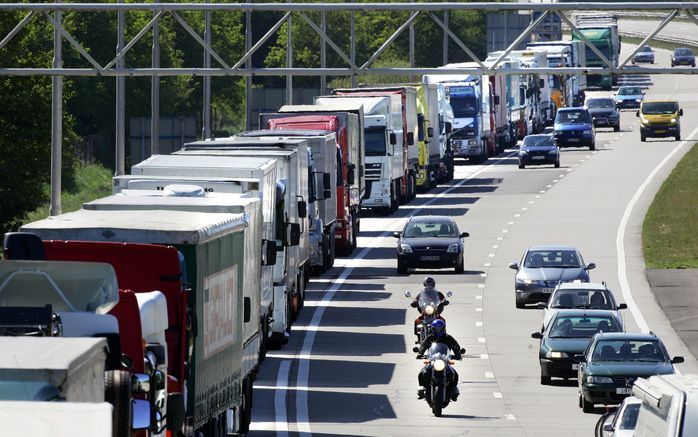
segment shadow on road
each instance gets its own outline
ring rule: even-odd
[[[390,353],[406,353],[405,341],[403,335],[394,334],[362,333],[334,331],[327,331],[323,330],[316,333],[313,349],[313,355],[344,356],[378,356]],[[400,323],[404,325],[404,317]]]
[[[375,394],[341,393],[333,392],[308,391],[309,404],[309,422],[334,423],[358,423],[381,419],[395,419],[396,415],[387,396]],[[347,414],[347,408],[351,408],[351,414]]]
[[[375,327],[397,325],[401,325],[405,323],[405,317],[406,309],[372,308],[333,307],[329,305],[325,310],[322,320],[323,327]]]
[[[310,361],[310,374],[314,376],[309,380],[308,385],[311,387],[350,387],[354,388],[388,384],[392,379],[396,364],[385,362],[345,361],[339,360],[322,360],[314,359]]]

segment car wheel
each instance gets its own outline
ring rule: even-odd
[[[589,146],[589,150],[592,151],[593,151],[597,148],[595,148],[595,144],[593,144]]]
[[[520,163],[518,166],[519,169],[524,169],[525,167],[525,165]]]
[[[460,274],[462,274],[464,271],[464,261],[462,258],[460,262],[455,268],[455,273]]]
[[[525,308],[525,304],[522,302],[516,301],[516,307],[517,309],[521,309]]]
[[[554,163],[554,167],[557,168],[561,167],[560,166],[560,161],[558,160]]]
[[[643,134],[641,134],[641,142],[645,142],[646,140],[646,136]]]
[[[615,132],[616,132],[620,131],[620,125],[618,124],[619,125],[615,125],[613,128]]]
[[[397,273],[400,274],[406,274],[407,272],[407,267],[405,263],[399,259],[398,258],[397,265]]]
[[[675,136],[675,140],[677,141],[681,141],[681,135],[679,134]]]
[[[593,413],[594,409],[594,404],[586,401],[586,400],[583,395],[580,395],[581,399],[580,398],[581,407],[584,413]]]
[[[545,376],[541,375],[540,377],[540,381],[541,385],[550,385],[551,383],[551,377],[549,376]]]

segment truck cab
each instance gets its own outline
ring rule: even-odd
[[[635,115],[640,118],[640,131],[641,141],[644,142],[649,137],[674,137],[676,141],[681,141],[681,136],[680,117],[683,116],[683,111],[676,100],[646,100],[641,103],[640,108]]]
[[[698,376],[690,374],[653,375],[648,379],[639,379],[633,384],[632,395],[642,400],[633,436],[639,437],[685,437],[698,435]]]

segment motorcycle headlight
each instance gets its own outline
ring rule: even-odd
[[[587,377],[587,381],[588,383],[601,384],[608,384],[613,383],[613,382],[612,378],[603,376],[589,376]]]
[[[403,253],[413,253],[413,251],[410,245],[406,244],[402,244],[401,243],[400,248]]]
[[[567,358],[568,358],[568,354],[564,352],[554,351],[550,351],[546,354],[546,358],[558,359]]]
[[[593,132],[590,130],[584,130],[583,133],[585,135],[589,135]]]
[[[446,365],[445,361],[440,359],[438,359],[433,361],[433,369],[439,372],[443,371],[445,369]]]
[[[431,305],[427,305],[425,308],[424,312],[428,315],[433,315],[435,310],[433,306]]]
[[[459,250],[459,243],[453,243],[451,244],[450,244],[447,250],[447,253],[457,253]]]

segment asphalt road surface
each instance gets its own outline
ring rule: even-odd
[[[646,280],[640,245],[642,218],[658,186],[691,143],[660,139],[640,143],[638,121],[633,111],[623,111],[621,131],[597,130],[597,152],[586,149],[563,149],[560,169],[549,166],[518,169],[512,152],[490,160],[484,165],[461,165],[456,168],[456,180],[400,208],[392,217],[362,218],[362,236],[353,259],[339,259],[332,270],[311,283],[307,304],[294,327],[289,345],[268,355],[255,384],[252,432],[253,436],[409,436],[427,433],[442,436],[591,436],[599,414],[584,414],[578,406],[576,381],[539,385],[538,342],[529,335],[541,326],[542,311],[534,309],[515,309],[511,261],[519,261],[525,247],[537,244],[569,244],[579,248],[587,262],[595,262],[598,268],[591,271],[592,282],[606,281],[620,302],[627,302],[630,308],[624,311],[627,330],[650,329],[662,337],[671,355],[685,355],[687,362],[677,367],[685,373],[698,371],[698,366],[657,306]],[[418,291],[425,275],[435,276],[438,289],[455,293],[444,313],[449,331],[468,352],[455,366],[460,375],[460,399],[446,408],[442,418],[434,417],[425,401],[416,399],[417,374],[423,363],[414,357],[412,323],[417,314],[403,295],[405,290]],[[395,240],[391,235],[411,214],[448,214],[455,217],[461,230],[471,233],[466,242],[465,274],[456,275],[451,271],[419,271],[396,275]],[[634,83],[647,88],[647,97],[678,97],[686,115],[682,120],[683,138],[698,140],[698,85],[693,77],[678,76],[637,76],[621,78],[621,83]],[[668,65],[669,53],[660,49],[657,54],[658,63]]]

